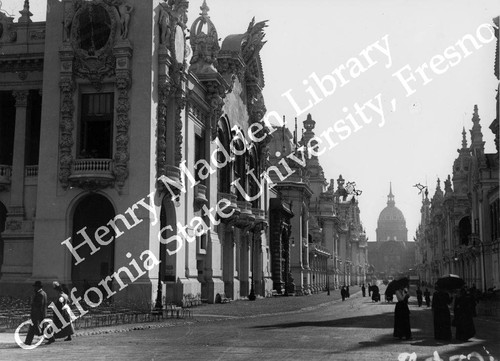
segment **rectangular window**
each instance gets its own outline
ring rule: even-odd
[[[196,134],[195,139],[195,165],[198,160],[205,159],[205,145],[204,138]],[[200,181],[201,185],[205,181],[201,179],[199,175],[199,171],[203,168],[203,164],[200,163],[194,170],[195,172],[195,177],[196,181]],[[202,173],[206,173],[206,169],[202,171],[204,172]]]
[[[113,93],[99,93],[95,94],[82,94],[81,103],[81,112],[79,146],[78,158],[108,159],[112,158],[113,114],[114,116],[113,105]]]

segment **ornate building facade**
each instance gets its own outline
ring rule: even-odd
[[[379,278],[390,277],[396,277],[402,274],[407,274],[409,269],[412,269],[415,264],[415,242],[408,242],[406,222],[405,218],[401,210],[395,206],[395,202],[391,184],[388,196],[387,205],[381,212],[378,219],[376,234],[377,238],[376,242],[368,242],[370,261],[374,272]]]
[[[341,175],[338,180],[337,190],[334,190],[334,181],[327,182],[317,156],[311,150],[317,145],[314,141],[315,122],[309,114],[303,124],[305,130],[300,140],[297,139],[297,127],[293,133],[286,127],[277,128],[269,145],[271,167],[267,171],[274,185],[271,194],[271,204],[276,204],[273,214],[281,219],[281,227],[271,220],[271,248],[274,289],[279,293],[307,294],[344,285],[362,284],[366,281],[367,254],[366,249],[366,237],[360,221],[358,203],[351,189],[346,189]]]
[[[29,294],[34,281],[66,283],[81,295],[85,284],[101,300],[111,296],[159,304],[165,301],[179,303],[187,296],[213,303],[218,296],[234,298],[269,295],[273,287],[270,260],[268,211],[270,207],[267,180],[258,178],[267,168],[267,145],[272,127],[262,120],[266,110],[262,92],[265,80],[259,51],[263,45],[265,23],[252,20],[244,32],[226,36],[222,42],[203,2],[200,16],[192,22],[188,41],[187,0],[150,1],[136,0],[64,0],[51,3],[46,22],[32,22],[27,0],[18,22],[0,12],[0,44],[3,54],[0,60],[0,251],[0,293],[12,295]]]
[[[441,188],[439,178],[434,196],[429,201],[427,191],[422,196],[421,221],[415,237],[418,245],[418,269],[421,279],[432,284],[443,274],[452,273],[461,276],[469,287],[473,285],[484,292],[492,288],[500,289],[500,237],[499,184],[499,120],[500,102],[499,97],[500,81],[496,93],[496,117],[488,127],[494,133],[495,153],[485,153],[485,144],[477,105],[474,107],[470,132],[470,146],[468,145],[467,134],[464,127],[462,134],[461,148],[457,150],[458,155],[453,164],[452,177],[448,176],[444,183],[444,194]],[[495,54],[494,74],[498,82],[499,76],[498,34],[499,16],[493,19],[497,43]]]
[[[493,121],[490,128],[497,129],[495,138],[497,154],[485,154],[477,105],[472,118],[471,141],[469,148],[464,128],[462,135],[462,145],[453,166],[453,176],[446,179],[444,183],[444,192],[442,191],[439,178],[433,198],[429,200],[427,192],[423,195],[421,211],[421,222],[416,234],[418,246],[418,269],[421,279],[432,284],[442,275],[450,273],[463,277],[469,287],[473,285],[484,291],[490,288],[500,286],[499,219],[499,182],[498,149],[498,118]]]

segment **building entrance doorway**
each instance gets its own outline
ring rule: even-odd
[[[75,266],[75,258],[73,258],[71,276],[73,287],[76,287],[83,292],[90,287],[96,286],[103,279],[114,272],[114,242],[106,246],[99,245],[100,250],[90,256],[91,248],[85,245],[78,249],[78,254],[85,260]],[[114,209],[112,205],[104,196],[97,194],[91,194],[82,199],[76,207],[73,217],[73,225],[72,236],[73,246],[77,246],[83,242],[83,234],[86,233],[92,240],[97,229],[107,224],[115,215]],[[115,236],[111,228],[106,240]]]

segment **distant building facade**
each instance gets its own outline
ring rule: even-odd
[[[366,249],[366,237],[361,223],[358,202],[355,196],[345,188],[342,176],[338,179],[337,191],[334,187],[334,181],[327,182],[317,156],[310,152],[316,145],[314,141],[315,122],[309,114],[303,124],[305,130],[301,139],[297,141],[297,130],[293,133],[286,127],[277,128],[269,145],[270,161],[271,167],[267,170],[275,186],[271,194],[271,204],[277,204],[270,216],[280,217],[282,226],[278,228],[276,223],[271,222],[271,249],[275,290],[279,293],[287,293],[306,294],[346,285],[362,284],[366,281],[367,254]]]
[[[395,206],[395,202],[391,184],[388,196],[387,205],[381,212],[378,219],[376,234],[377,238],[376,242],[368,242],[368,250],[370,263],[373,267],[373,272],[378,278],[390,277],[388,276],[396,277],[402,274],[406,274],[415,265],[415,242],[408,242],[406,222],[405,218],[401,210]]]

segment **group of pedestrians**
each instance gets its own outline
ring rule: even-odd
[[[423,293],[422,294],[422,289],[421,291],[420,286],[417,286],[417,290],[416,291],[418,307],[421,307],[423,303],[423,299],[425,299],[426,306],[429,307],[431,306],[431,299],[430,292],[427,287]]]
[[[70,313],[70,309],[68,292],[65,286],[60,284],[56,281],[53,282],[53,287],[57,294],[57,298],[54,302],[55,310],[54,310],[52,319],[54,326],[58,331],[52,330],[52,336],[48,338],[46,344],[54,343],[56,338],[64,338],[64,341],[71,341],[74,330]],[[31,346],[34,336],[44,336],[43,320],[47,317],[47,295],[43,288],[41,281],[37,281],[33,285],[34,295],[32,302],[30,315],[32,323],[30,326],[24,343]],[[63,320],[59,317],[62,316]]]
[[[476,301],[471,291],[464,287],[459,292],[454,301],[454,316],[452,320],[450,313],[450,306],[453,300],[449,293],[443,289],[437,288],[433,295],[432,304],[434,319],[434,334],[436,340],[440,340],[447,341],[452,339],[452,326],[456,327],[456,339],[460,341],[467,341],[475,335],[475,328],[473,319],[476,315]]]
[[[433,293],[432,300],[433,323],[434,329],[434,339],[442,341],[450,341],[452,338],[452,326],[456,327],[456,332],[455,336],[458,341],[464,342],[475,336],[475,328],[473,319],[476,315],[475,307],[476,303],[473,293],[463,287],[454,298],[446,289],[441,289],[436,286],[435,292]],[[408,301],[410,297],[407,287],[402,286],[394,292],[397,299],[394,314],[394,337],[401,339],[412,339],[410,323],[410,311],[408,305]],[[430,291],[426,288],[425,293],[418,287],[416,292],[418,307],[422,306],[424,297],[428,308],[431,304]],[[450,308],[454,299],[454,314],[452,320]]]

